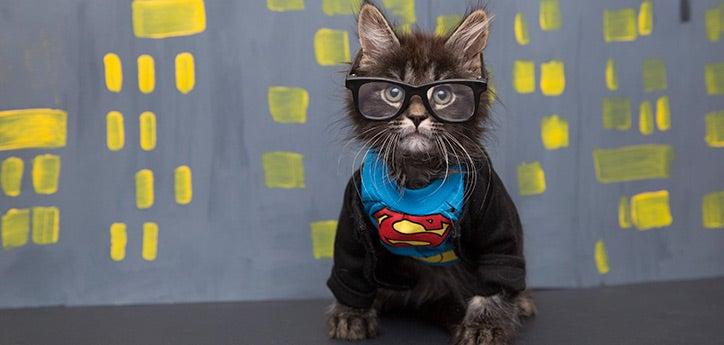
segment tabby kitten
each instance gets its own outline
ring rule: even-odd
[[[346,80],[346,86],[350,89],[347,105],[355,136],[368,151],[363,166],[351,179],[346,190],[335,241],[334,264],[328,285],[338,301],[329,308],[329,337],[349,340],[362,339],[377,335],[377,312],[402,312],[433,320],[450,330],[452,344],[508,344],[513,342],[521,318],[535,314],[534,302],[525,289],[525,263],[522,251],[522,230],[515,206],[494,170],[481,143],[485,130],[490,100],[482,54],[488,39],[489,18],[484,9],[473,9],[446,38],[422,32],[403,33],[395,31],[380,10],[368,1],[364,1],[358,17],[358,32],[361,48]]]

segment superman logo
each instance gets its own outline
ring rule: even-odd
[[[435,247],[443,243],[449,233],[449,228],[452,223],[449,219],[440,214],[421,216],[413,216],[383,208],[372,215],[377,221],[379,234],[382,241],[387,244],[396,247],[419,246],[426,246]]]

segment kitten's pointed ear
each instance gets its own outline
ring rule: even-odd
[[[358,18],[358,34],[362,51],[362,64],[377,57],[381,54],[390,49],[399,46],[399,41],[387,20],[379,9],[370,3],[364,2],[361,8]]]
[[[446,46],[452,50],[460,53],[466,61],[477,57],[485,47],[487,43],[489,32],[489,17],[483,9],[477,9],[466,16],[461,23],[449,37],[446,42]]]

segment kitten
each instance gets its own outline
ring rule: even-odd
[[[522,230],[515,206],[494,170],[481,143],[490,105],[490,91],[485,90],[486,72],[481,53],[487,43],[489,18],[484,9],[473,9],[447,37],[440,37],[421,32],[397,33],[378,8],[369,1],[364,1],[358,17],[358,32],[361,48],[347,78],[347,86],[350,90],[347,106],[355,136],[369,151],[361,169],[354,174],[346,189],[335,241],[334,264],[328,285],[338,301],[329,308],[329,337],[351,340],[368,338],[377,335],[377,312],[408,313],[435,321],[450,330],[452,344],[511,344],[516,334],[520,319],[535,314],[535,304],[525,289],[525,263],[522,251]]]

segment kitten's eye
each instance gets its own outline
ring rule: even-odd
[[[391,86],[386,88],[383,92],[383,97],[384,95],[385,100],[391,103],[396,103],[401,101],[403,97],[403,93],[402,89],[396,86]]]
[[[453,98],[452,90],[447,86],[443,86],[437,87],[433,90],[432,96],[433,95],[432,99],[435,104],[444,106],[452,102]]]

